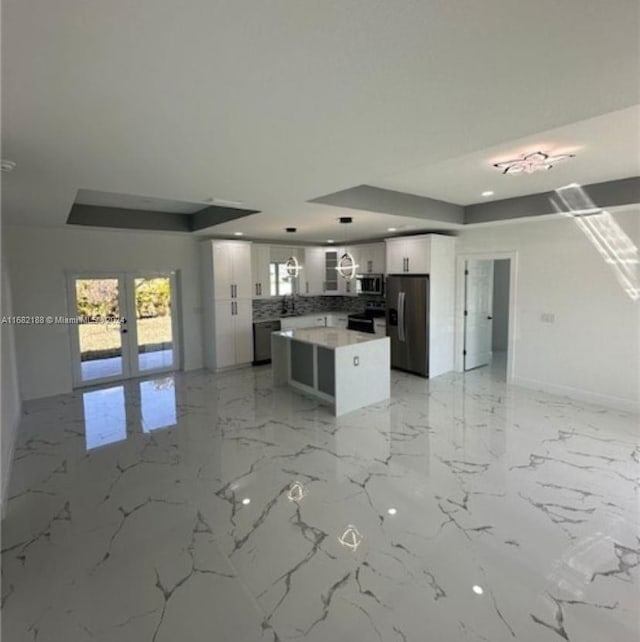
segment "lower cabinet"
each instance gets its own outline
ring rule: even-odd
[[[251,300],[240,299],[215,301],[213,308],[214,320],[215,364],[206,364],[217,369],[251,362],[253,350],[252,329],[252,305]]]

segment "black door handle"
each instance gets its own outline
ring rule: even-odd
[[[123,334],[128,332],[129,331],[125,328],[124,327],[121,331]]]
[[[489,320],[492,320],[493,317],[491,316],[487,316],[488,321]]]

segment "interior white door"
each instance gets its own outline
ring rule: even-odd
[[[468,370],[489,364],[491,360],[492,350],[492,313],[493,291],[493,260],[467,260],[465,268],[465,301],[464,370]]]

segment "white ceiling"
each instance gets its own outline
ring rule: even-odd
[[[248,216],[201,231],[200,235],[214,235],[230,236],[237,232],[242,232],[245,237],[269,240],[285,239],[289,242],[298,241],[304,242],[323,243],[330,239],[340,243],[366,239],[383,238],[401,234],[460,229],[461,225],[419,219],[410,217],[390,216],[382,213],[332,207],[327,205],[311,203],[302,203],[291,208],[266,216],[262,213]],[[353,220],[351,224],[346,225],[340,224],[338,220],[342,216],[350,216]],[[293,226],[298,228],[295,234],[284,233],[284,227]],[[395,231],[388,230],[395,227]]]
[[[342,211],[305,204],[309,199],[357,185],[405,178],[417,169],[441,164],[442,159],[465,159],[460,167],[455,163],[429,185],[446,184],[447,197],[432,192],[427,195],[461,203],[480,200],[471,195],[488,187],[471,176],[466,187],[467,163],[476,150],[519,151],[523,139],[640,103],[637,4],[632,0],[607,3],[578,0],[518,2],[511,0],[399,0],[382,4],[361,0],[306,3],[295,0],[216,2],[209,0],[55,0],[2,0],[2,157],[17,161],[15,172],[3,176],[3,218],[11,223],[63,225],[79,188],[206,205],[208,197],[236,201],[263,213],[245,219],[255,237],[275,238],[286,224],[308,230],[308,240],[334,236],[335,219]],[[359,213],[382,228],[399,223],[397,217]],[[419,171],[410,177],[416,193],[424,193],[427,185]],[[603,143],[602,138],[584,135],[589,145]],[[597,162],[583,170],[599,176]],[[435,229],[427,220],[412,223]]]
[[[640,105],[628,108],[481,150],[459,157],[423,166],[372,182],[375,186],[427,196],[463,205],[553,190],[571,183],[587,184],[640,175]],[[559,163],[549,170],[531,174],[505,175],[492,164],[537,151],[549,153],[574,154],[574,158]],[[484,191],[495,192],[490,198],[481,197]]]

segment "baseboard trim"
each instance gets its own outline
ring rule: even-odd
[[[534,389],[549,393],[614,409],[632,413],[640,413],[640,400],[634,400],[596,393],[567,386],[546,383],[537,380],[519,377],[514,377],[512,384],[530,389]]]
[[[11,433],[11,442],[9,448],[9,454],[7,461],[6,469],[3,469],[1,482],[2,484],[0,502],[0,515],[3,520],[6,514],[9,485],[12,471],[18,432],[20,425],[22,414],[22,402],[20,402],[18,410],[19,410]]]

